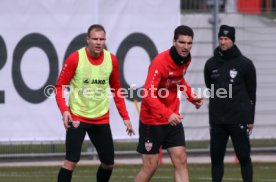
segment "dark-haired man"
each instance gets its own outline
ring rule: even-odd
[[[254,118],[256,97],[256,72],[252,61],[242,55],[235,43],[235,28],[227,25],[221,25],[218,35],[219,41],[219,46],[214,51],[214,56],[212,57],[206,62],[204,70],[205,83],[208,89],[214,90],[213,97],[210,97],[209,110],[210,138],[210,151],[212,167],[212,176],[213,182],[221,182],[223,177],[224,170],[224,166],[223,162],[227,143],[230,136],[241,167],[241,173],[244,182],[252,182],[253,170],[250,155],[250,148],[249,135],[252,131],[254,122]],[[212,86],[215,89],[211,89]]]
[[[135,134],[127,112],[123,96],[120,93],[119,71],[117,58],[108,51],[104,49],[106,38],[106,33],[104,27],[98,24],[94,24],[88,28],[87,37],[87,46],[79,50],[72,53],[66,60],[56,84],[56,101],[61,112],[64,126],[66,130],[66,155],[63,166],[60,169],[58,176],[58,182],[71,182],[72,173],[77,164],[80,159],[81,149],[86,132],[96,149],[101,163],[97,172],[97,182],[108,182],[111,175],[114,163],[114,152],[113,141],[109,121],[109,100],[108,96],[109,84],[114,96],[114,101],[127,129],[126,130],[129,135]],[[63,93],[63,88],[70,83],[70,89],[69,108],[67,105]]]
[[[159,151],[160,145],[169,152],[174,168],[174,177],[176,182],[188,182],[189,178],[187,164],[187,158],[185,146],[185,142],[184,129],[182,123],[183,116],[179,115],[179,108],[180,102],[178,96],[179,89],[195,107],[199,108],[203,103],[202,99],[196,97],[192,90],[183,77],[191,61],[191,56],[190,51],[192,47],[193,39],[193,30],[187,26],[181,25],[176,28],[174,32],[173,45],[171,48],[157,55],[154,59],[149,67],[147,78],[144,87],[144,93],[141,106],[139,133],[139,143],[137,147],[137,151],[142,154],[143,164],[140,171],[136,177],[135,182],[148,182],[156,171],[159,161]]]

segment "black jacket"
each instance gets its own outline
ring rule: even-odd
[[[221,51],[219,47],[216,48],[214,52],[214,56],[209,59],[206,63],[204,69],[204,75],[206,87],[210,89],[209,116],[209,120],[210,124],[225,124],[248,123],[254,123],[254,119],[256,98],[256,71],[252,61],[242,55],[240,51],[235,44],[233,47],[226,51]]]

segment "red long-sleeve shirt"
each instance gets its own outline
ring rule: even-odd
[[[179,114],[180,101],[178,97],[178,91],[177,87],[186,95],[189,101],[192,101],[195,96],[192,92],[191,87],[188,85],[183,76],[185,73],[191,61],[191,59],[185,64],[180,66],[175,64],[170,55],[168,50],[161,53],[156,57],[154,59],[149,67],[147,78],[144,87],[144,93],[141,105],[140,119],[143,124],[158,125],[168,124],[168,120],[169,116],[173,113]]]
[[[64,86],[69,84],[72,78],[74,77],[76,69],[78,65],[79,55],[78,56],[78,51],[75,51],[67,58],[58,79],[55,88],[56,86],[56,98],[57,104],[62,114],[65,111],[70,111],[73,120],[94,124],[105,124],[109,123],[109,112],[108,112],[102,116],[97,118],[87,118],[79,116],[74,115],[71,111],[69,107],[67,106],[65,97],[64,96]],[[115,104],[121,117],[125,120],[129,120],[129,117],[128,113],[126,109],[125,102],[123,96],[119,95],[119,94],[118,90],[122,87],[121,86],[119,79],[119,70],[118,61],[116,57],[112,54],[111,53],[112,65],[112,72],[109,79],[109,84],[114,97]],[[97,58],[90,56],[86,48],[86,53],[89,60],[93,65],[100,65],[103,61],[104,55],[102,51],[101,56]]]

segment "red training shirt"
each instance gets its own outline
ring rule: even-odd
[[[179,86],[181,91],[186,95],[189,101],[192,101],[195,96],[192,92],[191,87],[188,85],[183,76],[186,72],[192,58],[184,65],[176,65],[169,54],[169,50],[166,50],[155,57],[150,66],[149,67],[147,78],[144,87],[144,93],[141,105],[140,121],[144,124],[157,125],[169,124],[168,121],[169,116],[173,113],[179,114],[180,101],[178,97],[178,92],[177,87]]]

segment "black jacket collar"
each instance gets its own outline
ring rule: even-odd
[[[170,48],[170,55],[177,66],[178,65],[183,65],[187,63],[187,61],[188,63],[191,57],[190,52],[187,56],[187,57],[184,58],[180,56],[177,52],[176,48],[173,46]]]
[[[241,52],[238,47],[234,44],[231,48],[225,51],[223,51],[219,48],[221,47],[217,47],[214,52],[214,56],[219,58],[223,60],[229,60],[234,58],[237,57],[241,56]]]

